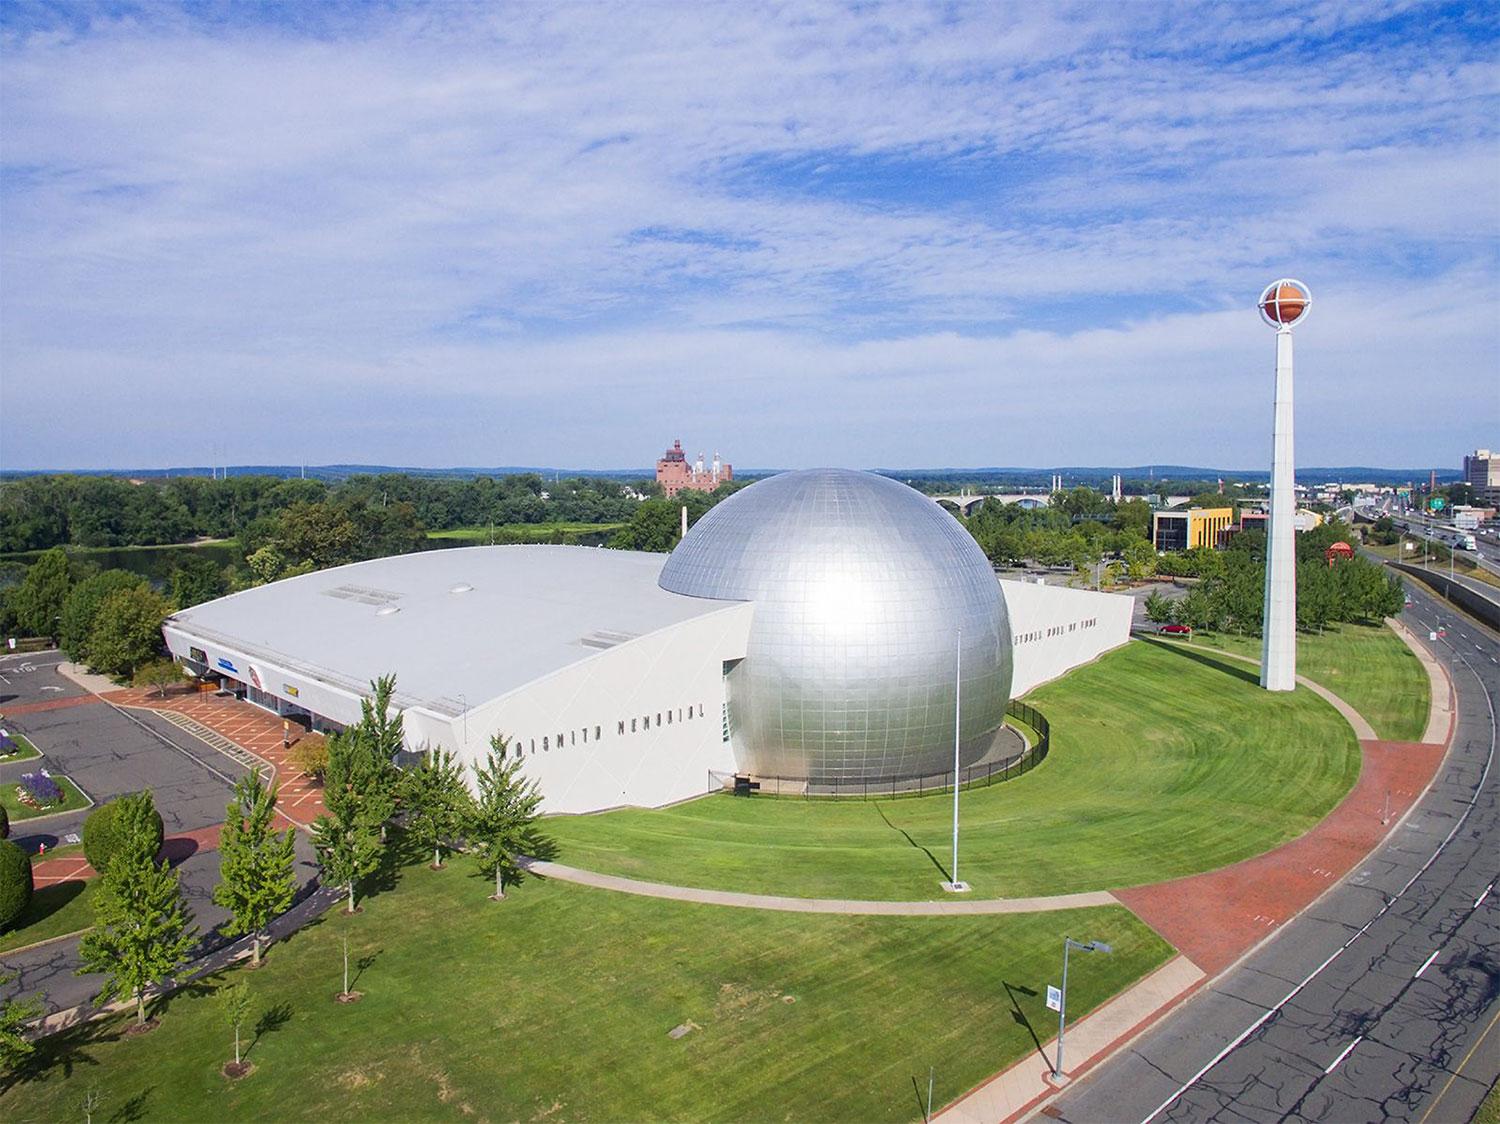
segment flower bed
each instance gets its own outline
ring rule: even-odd
[[[0,764],[4,764],[33,758],[39,756],[38,752],[25,738],[6,729],[0,727]]]
[[[65,802],[67,795],[47,770],[43,769],[36,772],[22,774],[16,790],[17,799],[23,804],[38,811],[44,811]]]

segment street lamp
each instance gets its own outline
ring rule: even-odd
[[[1063,1069],[1063,1055],[1066,1014],[1067,981],[1069,952],[1073,949],[1089,952],[1113,953],[1112,945],[1099,941],[1081,942],[1065,937],[1063,972],[1061,990],[1059,998],[1059,1032],[1052,1078],[1060,1083],[1064,1078]]]

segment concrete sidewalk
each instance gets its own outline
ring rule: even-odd
[[[1422,664],[1428,676],[1430,693],[1429,718],[1420,741],[1430,744],[1446,744],[1451,736],[1456,718],[1454,690],[1445,670],[1439,661],[1410,628],[1394,618],[1387,618],[1385,623],[1401,638]]]
[[[1121,904],[1112,893],[1101,891],[1052,896],[1006,899],[906,901],[801,898],[723,891],[650,882],[594,872],[545,861],[529,861],[526,866],[537,874],[562,881],[647,897],[735,907],[788,912],[854,915],[927,916],[989,915],[1040,912]]]
[[[1070,1078],[1084,1073],[1111,1054],[1115,1048],[1164,1015],[1205,982],[1206,974],[1184,956],[1178,956],[1066,1029],[1065,1065]],[[937,1113],[933,1119],[955,1124],[985,1124],[1017,1118],[1052,1095],[1055,1090],[1049,1078],[1056,1047],[1055,1035],[1044,1043],[1040,1051],[1009,1067]]]

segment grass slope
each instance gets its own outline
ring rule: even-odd
[[[1076,958],[1070,970],[1070,1010],[1080,1015],[1172,955],[1164,942],[1122,908],[983,918],[868,918],[785,914],[659,901],[557,883],[527,884],[500,905],[484,900],[488,886],[457,862],[443,873],[408,866],[395,890],[368,900],[361,916],[334,914],[271,950],[265,969],[247,974],[255,1008],[244,1037],[255,1072],[235,1084],[218,1076],[233,1040],[206,988],[172,999],[158,1029],[143,1037],[121,1037],[122,1021],[66,1032],[43,1045],[41,1059],[8,1085],[0,1078],[0,1118],[9,1124],[76,1118],[83,1093],[97,1086],[110,1112],[156,1120],[514,1120],[911,1120],[920,1116],[914,1078],[925,1088],[928,1065],[936,1065],[936,1102],[945,1102],[1036,1048],[1030,1027],[1044,1043],[1056,1022],[1044,1005],[1045,985],[1058,982],[1061,941],[1066,934],[1108,940],[1114,955]],[[345,933],[364,1000],[335,1005]],[[695,1028],[676,1041],[667,1032],[686,1023]]]
[[[36,889],[29,905],[13,927],[0,934],[0,954],[59,936],[91,928],[93,921],[90,893],[93,883],[81,881],[71,881]]]
[[[1402,741],[1419,741],[1427,723],[1430,691],[1427,675],[1418,659],[1398,636],[1384,626],[1348,624],[1329,626],[1322,635],[1299,633],[1297,639],[1298,672],[1339,695],[1369,721],[1380,738]],[[1204,633],[1190,641],[1261,659],[1261,639],[1227,634]]]
[[[1336,804],[1359,775],[1359,752],[1353,733],[1332,708],[1307,691],[1270,695],[1255,686],[1253,671],[1235,661],[1155,642],[1136,641],[1028,697],[1052,723],[1053,748],[1047,762],[1018,780],[965,792],[962,798],[960,872],[978,897],[1012,897],[1120,887],[1212,869],[1262,852],[1304,833]],[[550,819],[564,862],[589,869],[685,885],[802,896],[883,899],[939,898],[951,845],[951,796],[867,802],[711,796],[671,808]]]

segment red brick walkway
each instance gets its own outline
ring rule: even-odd
[[[96,703],[100,701],[99,696],[90,694],[7,706],[2,710],[6,717],[44,712]]]
[[[283,733],[282,720],[273,714],[245,702],[204,692],[174,692],[161,699],[154,690],[133,688],[107,693],[101,697],[117,705],[176,712],[189,717],[270,764],[280,785],[278,811],[298,827],[307,827],[324,811],[321,786],[289,761],[287,749],[282,744]],[[294,738],[302,731],[294,723],[291,728]]]
[[[1440,745],[1361,740],[1362,768],[1356,785],[1332,813],[1304,835],[1272,851],[1219,870],[1162,883],[1114,891],[1119,900],[1212,977],[1314,901],[1322,893],[1362,861],[1421,794],[1440,765],[1447,747]],[[1389,823],[1383,823],[1388,801]]]
[[[38,888],[74,880],[84,880],[95,877],[97,873],[82,855],[77,852],[54,858],[41,858],[32,863],[33,884]],[[175,866],[198,852],[217,850],[221,825],[212,825],[165,838],[158,857],[166,859]]]

